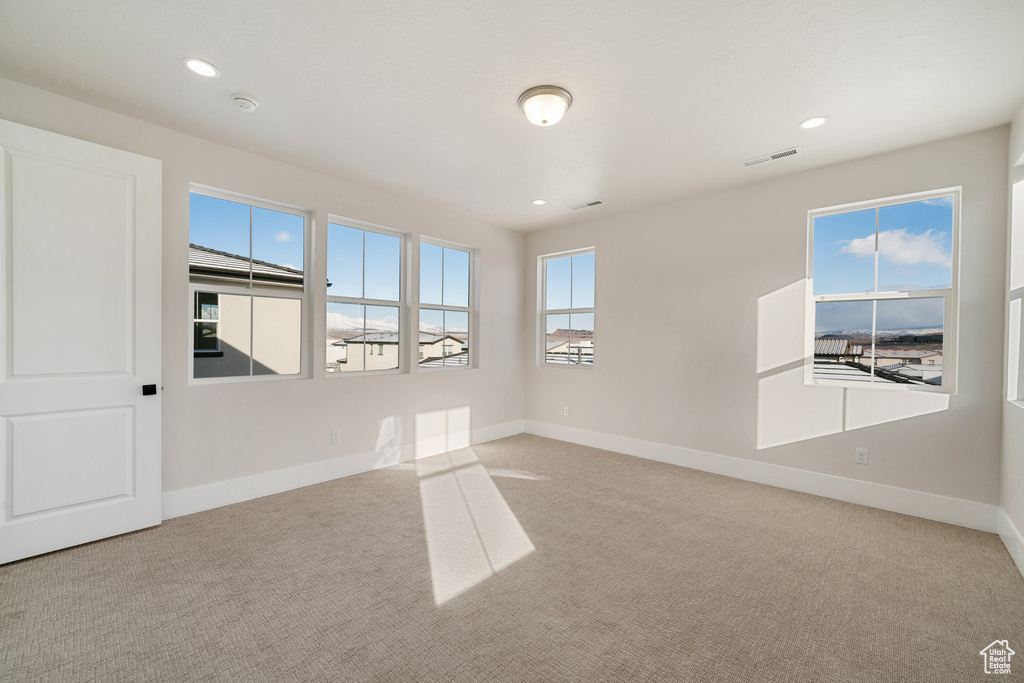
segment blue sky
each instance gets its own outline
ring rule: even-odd
[[[469,307],[469,286],[470,256],[469,252],[425,243],[420,244],[420,304],[444,305]]]
[[[328,290],[328,295],[398,301],[400,297],[400,287],[401,241],[399,237],[354,228],[332,223],[328,227],[327,276],[332,285]],[[364,265],[365,269],[365,291],[364,286]]]
[[[951,270],[953,206],[952,196],[902,204],[877,209],[878,290],[883,291],[943,288],[951,286]],[[875,230],[876,208],[814,218],[813,285],[815,295],[870,292],[874,290],[876,239]]]
[[[911,330],[923,328],[943,328],[944,300],[940,298],[882,300],[877,302],[876,325],[879,332],[895,330]],[[855,302],[819,302],[815,304],[815,333],[851,331],[870,331],[872,327],[872,301],[859,301]]]
[[[199,245],[247,258],[253,258],[275,264],[302,270],[304,249],[304,221],[301,216],[252,206],[250,223],[250,205],[196,194],[190,194],[190,242]],[[250,255],[250,239],[252,250]]]
[[[594,277],[595,253],[589,253],[550,259],[546,260],[546,309],[550,310],[574,308],[594,308]]]

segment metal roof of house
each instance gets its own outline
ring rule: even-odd
[[[863,345],[850,345],[850,340],[837,338],[823,338],[814,340],[814,355],[818,356],[825,355],[832,355],[836,356],[845,355],[863,355]]]
[[[347,339],[339,340],[332,343],[333,346],[343,346],[349,343],[387,343],[385,344],[399,343],[400,335],[398,332],[370,332]],[[419,332],[419,344],[430,344],[438,342],[445,338],[447,338],[459,343],[462,348],[466,346],[465,342],[451,335],[445,336]]]
[[[813,375],[815,379],[854,381],[872,382],[872,378],[869,370],[865,368],[854,367],[845,363],[815,362],[813,366]],[[895,383],[890,380],[875,376],[874,382]]]
[[[419,362],[419,367],[439,367],[462,366],[468,365],[468,352],[462,352],[443,358],[429,358]]]
[[[250,259],[237,255],[194,244],[189,244],[189,264],[190,274],[244,280],[249,281]],[[252,258],[251,263],[253,280],[257,282],[299,285],[303,285],[303,271],[271,263]]]
[[[879,358],[921,358],[933,356],[942,356],[942,350],[922,349],[900,349],[878,348],[876,347],[874,355]]]

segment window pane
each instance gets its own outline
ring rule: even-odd
[[[944,299],[939,298],[889,300],[877,302],[875,348],[875,361],[877,380],[942,386],[943,348]]]
[[[365,328],[364,306],[360,304],[327,302],[327,350],[326,359],[328,372],[362,370],[364,366],[363,345],[359,343],[359,338],[364,334]],[[349,344],[350,339],[353,343]]]
[[[327,274],[329,295],[359,298],[363,297],[363,231],[345,226],[330,223],[328,227]]]
[[[398,301],[400,297],[401,240],[397,237],[368,231],[364,231],[365,253],[365,298]]]
[[[217,320],[219,316],[218,313],[218,295],[215,293],[201,292],[196,292],[195,308],[194,315],[195,319],[210,320]]]
[[[875,209],[816,217],[813,224],[813,295],[869,292],[874,290],[875,262]]]
[[[230,283],[248,286],[250,262],[250,209],[248,205],[193,193],[190,197],[189,236],[190,241],[189,262],[190,282],[200,281],[205,277],[215,277],[223,284],[226,277]]]
[[[194,378],[248,376],[250,372],[251,297],[247,295],[237,295],[219,294],[219,322],[216,326],[220,344],[218,356],[198,356],[193,359]]]
[[[570,256],[546,260],[546,281],[545,306],[546,310],[565,309],[572,307],[571,284],[571,273],[572,261]]]
[[[303,245],[304,219],[300,216],[253,206],[252,214],[253,284],[257,286],[262,285],[281,286],[301,289],[303,282]]]
[[[218,338],[217,331],[218,323],[196,322],[194,326],[194,351],[200,351],[209,350],[216,351]]]
[[[815,332],[813,376],[818,379],[829,379],[872,382],[869,358],[871,347],[873,310],[874,302],[870,301],[852,302],[821,302],[815,304]]]
[[[298,374],[301,368],[301,300],[291,299],[264,297],[253,297],[253,375]]]
[[[443,248],[438,246],[420,242],[420,303],[429,304],[442,304],[442,258]]]
[[[879,224],[878,247],[879,254],[878,279],[880,291],[901,291],[952,287],[952,258],[953,196],[939,198],[879,208]]]
[[[591,253],[572,256],[572,308],[594,308],[594,275],[595,253]]]
[[[464,251],[444,248],[444,268],[443,305],[469,307],[469,253]]]
[[[443,343],[443,361],[445,366],[468,366],[468,356],[469,316],[468,312],[452,311],[444,311],[444,317],[445,337]]]
[[[570,364],[583,365],[592,365],[594,348],[594,313],[577,314],[575,313],[570,315],[569,325],[570,329],[569,358]]]
[[[546,315],[545,328],[545,362],[560,364],[569,364],[570,328],[570,316],[566,314]]]
[[[433,309],[420,309],[419,334],[419,361],[421,365],[427,366],[442,365],[443,353],[444,325],[444,311]]]
[[[366,332],[364,339],[366,366],[367,370],[395,369],[399,367],[400,340],[399,319],[399,308],[390,306],[368,306],[366,308]]]

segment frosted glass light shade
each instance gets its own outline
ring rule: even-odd
[[[519,103],[528,120],[535,125],[542,126],[550,126],[560,121],[571,104],[573,99],[568,92],[561,88],[553,86],[538,86],[523,93],[519,99]]]

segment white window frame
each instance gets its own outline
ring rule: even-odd
[[[594,333],[596,339],[596,306],[597,302],[596,281],[597,266],[596,261],[596,249],[593,245],[583,248],[538,256],[538,319],[537,323],[538,337],[538,343],[537,362],[538,366],[553,368],[568,368],[592,370],[597,361],[596,344],[591,364],[552,363],[547,361],[546,334],[546,320],[548,315],[569,314],[594,314]],[[595,279],[594,306],[559,309],[546,309],[547,299],[547,262],[552,260],[580,255],[595,253]],[[572,302],[571,293],[572,281],[570,276],[570,303]]]
[[[312,269],[311,259],[313,232],[313,212],[293,206],[199,185],[191,184],[190,193],[298,216],[303,218],[303,286],[301,292],[292,294],[276,289],[252,285],[250,272],[250,286],[201,284],[189,282],[190,312],[194,306],[196,292],[214,293],[220,295],[237,295],[250,297],[250,347],[249,352],[250,374],[224,377],[211,377],[195,378],[194,362],[196,354],[194,347],[194,322],[189,328],[188,385],[225,384],[246,382],[285,381],[309,378],[309,286]],[[298,300],[301,306],[300,325],[300,371],[294,374],[268,375],[252,375],[254,361],[252,352],[253,338],[252,297]],[[251,260],[251,225],[250,221],[250,255]],[[220,334],[218,334],[218,350],[220,347]]]
[[[424,309],[452,312],[464,312],[468,314],[467,347],[467,364],[423,367],[417,360],[417,370],[423,372],[448,371],[459,371],[478,367],[477,358],[477,346],[476,303],[478,259],[478,249],[457,243],[428,237],[420,236],[419,247],[425,244],[468,253],[468,307],[439,304],[422,304],[420,289],[422,277],[420,270],[421,257],[418,249],[416,256],[417,272],[417,289],[415,317],[416,322],[414,336],[416,347],[419,348],[420,311]],[[443,302],[444,258],[442,250],[442,268],[441,272],[442,300]]]
[[[408,254],[409,234],[382,226],[330,214],[328,218],[327,233],[328,246],[330,237],[330,228],[332,224],[400,239],[399,290],[399,301],[375,299],[362,297],[347,297],[330,294],[330,288],[326,289],[326,301],[323,307],[325,318],[328,304],[333,303],[360,304],[364,306],[374,306],[395,307],[399,308],[399,332],[398,367],[386,369],[328,372],[324,362],[324,373],[327,377],[402,374],[408,372],[409,363],[407,346],[409,322],[407,299],[408,295],[406,281]],[[362,265],[363,291],[365,295],[365,238],[362,243]],[[367,343],[364,343],[364,357],[373,354],[366,352]],[[323,341],[326,347],[326,326]]]
[[[938,190],[914,193],[812,210],[808,212],[807,227],[807,259],[805,329],[804,384],[817,386],[840,386],[860,389],[910,391],[949,394],[956,394],[957,378],[959,290],[959,261],[962,187],[958,186]],[[951,196],[953,200],[951,287],[943,289],[932,289],[842,294],[813,295],[813,258],[814,220],[819,217],[872,209],[876,210],[875,228],[876,240],[875,263],[875,287],[877,288],[878,253],[877,248],[878,220],[877,210],[885,207]],[[944,299],[943,354],[942,386],[820,379],[813,376],[816,302],[830,302],[885,301],[915,298],[940,298]],[[874,356],[874,340],[872,340],[872,359]]]

